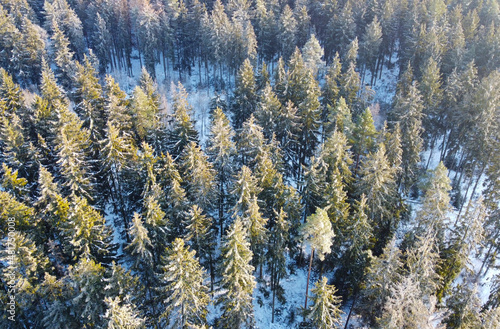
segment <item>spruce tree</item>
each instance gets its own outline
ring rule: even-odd
[[[314,327],[318,329],[339,328],[341,324],[341,312],[340,307],[341,298],[335,295],[337,291],[334,285],[327,285],[328,279],[323,277],[315,283],[315,286],[312,290],[313,295],[311,298],[314,304],[310,307],[308,317],[311,321]]]
[[[377,318],[380,318],[383,313],[382,308],[390,294],[390,287],[395,284],[401,281],[403,265],[401,251],[396,244],[395,237],[385,246],[381,255],[377,257],[372,257],[364,279],[364,288],[361,292],[360,304],[356,308],[358,311],[368,323],[373,324]]]
[[[390,234],[395,230],[395,226],[398,220],[397,214],[392,213],[398,209],[397,196],[397,188],[395,178],[395,171],[389,164],[386,157],[385,145],[380,144],[376,153],[370,153],[362,163],[359,170],[360,177],[355,186],[357,195],[365,194],[367,201],[367,213],[374,228],[375,237],[380,245],[384,246],[388,234]]]
[[[204,153],[199,146],[192,142],[190,142],[185,149],[182,156],[182,168],[185,176],[184,181],[188,198],[192,203],[196,203],[205,209],[211,206],[214,200],[215,182],[215,173],[212,164],[208,161],[208,157]]]
[[[280,284],[280,281],[287,276],[286,259],[286,246],[289,240],[289,235],[290,223],[287,219],[287,215],[281,207],[279,213],[276,213],[276,220],[269,232],[269,236],[267,252],[268,268],[271,278],[271,289],[273,293],[272,302],[272,322],[274,322],[275,308],[275,300],[277,295],[279,301],[284,301],[284,290]]]
[[[111,298],[106,296],[105,301],[107,309],[104,317],[107,321],[106,328],[111,329],[138,329],[143,328],[145,322],[144,318],[141,318],[138,311],[136,309],[135,305],[130,303],[121,301],[120,297]]]
[[[52,36],[53,46],[54,50],[53,51],[54,59],[57,66],[56,75],[58,80],[66,91],[70,91],[73,84],[72,80],[76,72],[76,68],[73,59],[74,54],[69,47],[70,43],[66,36],[64,32],[59,29],[59,26],[56,21],[52,21],[53,26],[52,28],[54,32]]]
[[[236,80],[236,86],[232,102],[233,122],[235,129],[241,128],[243,124],[257,108],[258,97],[256,91],[256,85],[253,67],[249,59],[246,59],[240,68]]]
[[[447,169],[441,161],[434,170],[429,172],[429,179],[427,184],[422,206],[421,210],[417,214],[418,226],[417,224],[416,235],[423,235],[427,232],[434,232],[440,245],[443,246],[444,242],[445,230],[447,226],[448,214],[450,210],[450,198],[449,193],[451,189],[450,179],[447,176]]]
[[[195,257],[195,251],[190,251],[182,239],[177,238],[173,242],[171,247],[166,249],[166,255],[163,256],[163,272],[159,275],[162,282],[162,290],[166,297],[165,301],[166,307],[161,316],[167,320],[167,326],[174,328],[187,328],[191,325],[203,325],[206,321],[207,308],[209,301],[208,288],[203,285],[204,276],[204,272],[198,261]]]
[[[395,104],[392,112],[392,116],[395,122],[400,122],[402,140],[401,142],[403,151],[402,158],[402,168],[403,170],[401,183],[406,194],[415,182],[418,169],[418,165],[420,162],[420,153],[423,147],[422,130],[422,114],[423,107],[422,98],[416,84],[414,83],[408,87],[408,90],[402,90],[395,96]]]
[[[188,95],[184,87],[179,82],[177,89],[174,93],[173,110],[173,126],[170,131],[169,138],[169,153],[176,159],[190,142],[198,143],[198,133],[194,127],[194,123],[191,117],[192,108],[188,103],[187,99]]]
[[[250,201],[247,211],[243,215],[241,219],[249,233],[250,246],[253,256],[253,264],[256,269],[260,265],[260,272],[262,275],[262,268],[265,256],[265,245],[267,244],[268,236],[268,231],[266,227],[268,220],[267,218],[263,218],[258,204],[256,196],[253,196]]]
[[[214,112],[213,115],[211,127],[211,135],[208,142],[207,154],[209,155],[217,174],[216,176],[218,194],[217,192],[217,206],[219,219],[220,233],[222,237],[224,222],[224,215],[227,205],[227,201],[229,197],[229,188],[230,178],[233,173],[233,163],[236,152],[233,140],[235,134],[231,127],[229,120],[221,109],[217,107]]]
[[[254,320],[252,299],[252,293],[256,284],[253,275],[254,268],[250,263],[252,259],[252,254],[248,240],[248,232],[240,218],[236,218],[230,227],[222,248],[223,261],[221,265],[222,281],[222,288],[226,290],[219,298],[217,302],[222,305],[222,315],[220,322],[222,328],[252,328],[254,325]]]

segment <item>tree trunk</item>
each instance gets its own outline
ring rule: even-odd
[[[312,248],[311,253],[309,267],[307,281],[306,287],[306,291],[305,300],[304,309],[307,309],[308,293],[309,286],[310,276],[312,265],[312,263],[314,255],[314,248]],[[305,314],[304,316],[304,322],[305,320]]]
[[[349,328],[348,327],[348,325],[352,312],[353,309],[357,299],[358,293],[356,292],[354,296],[353,301],[348,314],[344,328],[345,329]]]

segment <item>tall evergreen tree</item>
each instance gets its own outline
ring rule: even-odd
[[[313,304],[310,309],[310,313],[308,317],[311,321],[314,327],[320,329],[335,328],[339,328],[341,324],[341,320],[340,319],[342,311],[340,309],[339,305],[341,301],[339,297],[334,295],[337,291],[335,287],[327,284],[328,280],[326,277],[322,277],[315,285],[315,289],[312,289],[313,296],[311,297]]]
[[[327,209],[323,208],[317,208],[316,212],[308,217],[306,223],[301,228],[301,232],[302,238],[311,246],[311,252],[308,276],[307,280],[305,304],[305,308],[307,308],[307,303],[309,283],[311,268],[315,250],[316,251],[320,260],[324,260],[326,254],[331,253],[331,246],[333,243],[333,239],[335,235],[332,229],[331,221],[328,216]]]
[[[232,101],[233,122],[235,129],[241,128],[243,124],[257,108],[258,97],[256,91],[256,85],[253,67],[249,59],[246,59],[241,66],[239,70],[238,75],[236,78],[236,88],[234,92],[234,97]]]
[[[163,258],[164,265],[163,272],[160,276],[164,285],[162,289],[167,297],[165,301],[166,307],[162,315],[167,321],[167,326],[174,328],[188,328],[191,324],[200,325],[206,322],[207,307],[209,302],[208,289],[203,285],[204,275],[203,270],[195,256],[196,251],[190,251],[182,239],[176,238],[171,247],[166,249],[166,254]]]
[[[227,291],[219,297],[218,303],[222,304],[222,309],[221,326],[224,328],[251,328],[254,324],[254,320],[252,300],[252,293],[256,283],[252,274],[254,267],[250,264],[253,255],[250,249],[250,245],[248,241],[248,232],[241,220],[237,217],[228,231],[222,250],[223,260],[221,267],[222,276],[222,287]]]

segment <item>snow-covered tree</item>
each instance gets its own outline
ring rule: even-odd
[[[221,266],[222,280],[222,288],[226,291],[218,298],[218,303],[222,305],[223,314],[220,320],[222,328],[233,329],[252,328],[254,324],[254,319],[252,299],[252,293],[256,284],[253,275],[254,267],[250,264],[253,255],[250,249],[250,243],[247,241],[248,237],[248,232],[243,223],[239,218],[237,218],[230,227],[228,232],[222,249],[223,261]]]
[[[167,326],[173,328],[184,328],[188,327],[192,324],[201,325],[206,322],[207,307],[209,302],[208,288],[203,285],[204,276],[204,272],[198,261],[195,257],[195,251],[190,251],[182,239],[177,238],[173,242],[171,247],[166,249],[166,254],[163,258],[163,271],[160,275],[160,279],[163,283],[161,288],[166,299],[165,300],[166,307],[162,314],[167,322]]]
[[[307,300],[308,296],[309,280],[314,254],[316,251],[320,260],[324,260],[326,254],[330,253],[335,235],[333,231],[331,222],[328,216],[327,209],[323,208],[317,208],[315,213],[307,217],[306,221],[301,228],[300,231],[303,241],[310,245],[311,251],[309,269],[307,282],[305,302],[305,308],[307,308]]]
[[[340,328],[341,324],[341,314],[342,312],[340,308],[341,298],[335,295],[337,291],[335,286],[327,284],[328,280],[326,277],[322,277],[315,285],[311,292],[314,294],[311,297],[313,303],[309,310],[308,319],[310,319],[314,327],[315,328],[319,329]]]

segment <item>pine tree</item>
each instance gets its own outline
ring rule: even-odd
[[[327,187],[326,177],[328,168],[328,165],[324,161],[322,157],[317,157],[319,158],[312,157],[310,166],[304,170],[302,194],[301,192],[304,209],[304,214],[306,217],[312,214],[316,209],[316,208],[325,206],[326,200],[324,193]]]
[[[384,145],[386,146],[387,154],[387,159],[390,164],[396,171],[399,175],[401,171],[402,157],[403,150],[402,149],[400,124],[397,122],[391,132],[387,132],[384,137]]]
[[[89,57],[85,56],[83,64],[76,63],[76,74],[73,80],[74,89],[72,92],[72,98],[75,103],[75,111],[84,122],[84,127],[89,129],[91,134],[91,138],[94,144],[103,137],[107,119],[105,114],[104,105],[103,93],[95,68],[93,68]],[[97,149],[97,144],[93,146]]]
[[[11,64],[11,60],[16,52],[14,48],[20,41],[22,37],[20,32],[18,28],[16,27],[14,19],[3,6],[4,4],[3,2],[0,8],[0,25],[3,27],[0,31],[0,45],[4,51],[0,56],[0,62],[3,68],[6,68],[10,73],[14,73],[14,68]]]
[[[343,51],[354,38],[356,28],[356,24],[354,20],[351,1],[347,1],[340,11],[333,16],[329,16],[329,21],[326,26],[326,34],[327,38],[325,41],[326,54],[328,58],[332,58],[333,54],[338,51]]]
[[[252,300],[252,293],[256,283],[252,274],[254,267],[250,265],[253,256],[251,251],[249,242],[247,241],[248,235],[247,229],[239,218],[235,219],[228,232],[222,249],[223,259],[221,268],[222,276],[222,288],[227,291],[220,296],[217,302],[222,305],[221,327],[226,328],[249,328],[253,327],[254,320]]]
[[[241,219],[249,234],[250,247],[253,255],[253,264],[256,269],[260,264],[260,273],[262,273],[262,267],[264,262],[265,252],[264,248],[267,243],[268,237],[268,231],[266,227],[268,220],[267,218],[263,218],[257,201],[257,197],[253,196],[250,200],[247,211],[246,210]]]
[[[75,53],[78,60],[82,59],[85,48],[85,43],[83,33],[82,22],[66,0],[58,0],[54,1],[45,1],[43,6],[45,17],[45,24],[44,29],[55,34],[56,32],[52,22],[56,22],[59,28],[61,29],[68,39],[71,51]]]
[[[82,128],[83,122],[79,120],[75,114],[67,109],[60,117],[61,128],[57,137],[59,144],[57,148],[57,162],[61,174],[64,180],[63,186],[66,188],[66,194],[72,194],[92,200],[93,192],[93,184],[94,178],[92,175],[92,170],[90,166],[88,153],[87,153],[90,142],[90,134],[89,130]]]
[[[160,23],[159,18],[159,14],[148,1],[143,3],[143,5],[138,8],[139,10],[137,14],[137,27],[139,46],[144,58],[144,65],[146,69],[154,80],[156,77],[155,65],[157,61],[156,51],[158,47]]]
[[[171,247],[166,249],[166,254],[163,258],[163,272],[159,275],[163,285],[162,290],[168,296],[165,301],[166,306],[164,311],[162,317],[166,318],[168,326],[174,328],[188,328],[191,324],[198,325],[203,325],[206,321],[207,308],[209,301],[208,288],[203,285],[204,275],[203,270],[195,256],[196,251],[190,251],[182,239],[176,238]]]
[[[443,94],[440,71],[437,62],[431,57],[427,62],[423,70],[419,86],[422,96],[423,108],[422,112],[423,114],[422,123],[425,134],[425,139],[427,143],[430,143],[430,147],[433,147],[435,142],[435,138],[443,133],[442,128],[442,111],[441,102],[443,98]]]
[[[112,53],[109,46],[112,38],[107,24],[100,14],[101,13],[96,13],[97,16],[95,22],[95,30],[92,36],[93,42],[93,48],[99,61],[99,72],[104,73],[109,65],[113,66]]]
[[[154,90],[156,88],[150,76],[144,69],[141,76],[141,85],[136,87],[133,92],[133,96],[131,101],[132,117],[137,141],[144,141],[148,137],[155,132],[159,125],[158,116],[160,103]]]
[[[238,132],[236,140],[236,148],[239,160],[241,164],[249,167],[253,169],[259,154],[261,153],[264,148],[265,141],[262,127],[256,123],[253,115],[251,115],[248,120],[244,122],[242,127],[240,131]]]
[[[315,289],[312,289],[313,296],[311,297],[313,304],[310,309],[308,317],[311,321],[314,327],[318,329],[337,328],[341,327],[341,314],[340,305],[341,301],[340,297],[334,295],[337,293],[335,286],[327,284],[328,280],[326,277],[322,277],[315,285]]]
[[[101,169],[107,179],[107,183],[110,191],[110,197],[113,202],[115,213],[120,214],[125,230],[128,230],[128,222],[126,198],[125,192],[126,186],[126,172],[130,170],[130,163],[136,159],[137,150],[131,137],[126,132],[120,131],[118,127],[113,124],[114,121],[108,121],[108,125],[105,138],[101,142]]]
[[[327,67],[325,78],[325,82],[322,88],[322,99],[323,113],[322,118],[324,123],[327,119],[327,113],[331,112],[333,108],[337,103],[340,90],[339,81],[342,66],[340,60],[338,53],[336,53],[334,58],[331,64]]]
[[[120,87],[111,75],[106,75],[103,90],[105,114],[109,122],[119,129],[122,134],[130,136],[130,132],[133,126],[130,108],[129,107],[129,100],[127,99],[127,95]]]
[[[365,274],[365,269],[368,265],[370,260],[369,254],[369,250],[372,245],[373,233],[373,229],[366,213],[366,199],[363,194],[360,200],[356,202],[355,210],[349,219],[344,219],[343,223],[337,224],[339,228],[335,231],[339,234],[335,244],[335,249],[339,250],[346,249],[340,256],[340,268],[336,270],[335,279],[336,285],[342,291],[347,289],[349,293],[357,297],[359,292],[360,286]]]
[[[395,329],[398,328],[426,328],[424,329],[436,328],[432,323],[434,313],[436,310],[436,302],[435,298],[431,298],[427,304],[423,299],[416,279],[413,275],[405,278],[400,282],[391,287],[391,294],[388,298],[384,306],[384,312],[378,324],[385,328]],[[437,328],[444,328],[442,325]]]
[[[374,152],[377,133],[374,124],[373,118],[371,112],[368,107],[358,118],[356,125],[354,128],[352,139],[353,151],[356,156],[356,163],[355,168],[357,168],[359,164],[360,159],[366,157],[370,152]]]
[[[18,71],[20,79],[28,83],[34,83],[39,81],[39,77],[41,72],[42,60],[46,55],[44,38],[45,38],[44,32],[38,25],[33,23],[29,18],[23,17],[21,22],[20,31],[21,38],[20,42],[16,43],[14,51],[19,54],[13,54],[12,63],[15,67],[16,71]]]
[[[303,240],[309,244],[311,248],[311,252],[308,276],[306,289],[305,308],[307,308],[307,303],[309,283],[311,268],[315,250],[316,251],[320,260],[324,260],[326,254],[330,253],[335,235],[332,229],[331,221],[328,216],[327,209],[323,208],[317,208],[315,213],[307,217],[306,223],[301,227],[300,232]]]
[[[339,95],[345,99],[347,105],[352,108],[356,110],[357,100],[357,96],[360,89],[361,80],[358,72],[356,72],[356,66],[354,62],[351,62],[348,67],[346,71],[341,75],[340,80],[340,85],[341,87]],[[359,113],[358,111],[354,113]]]
[[[6,288],[5,292],[9,289],[8,295],[4,293],[2,297],[6,302],[14,303],[15,311],[15,321],[19,326],[38,325],[39,319],[42,309],[37,302],[39,297],[38,290],[42,282],[43,274],[47,271],[51,271],[49,259],[29,237],[29,236],[19,231],[10,231],[1,242],[5,246],[0,253],[0,258],[2,265],[0,276],[3,282],[2,286]],[[6,315],[4,319],[0,320],[5,327],[11,327],[12,321],[7,319],[9,312],[6,311]],[[15,291],[15,299],[8,300],[9,296],[13,295]]]
[[[232,209],[234,216],[242,216],[250,207],[251,202],[252,198],[259,194],[262,191],[258,184],[257,178],[253,176],[252,170],[245,166],[242,166],[241,170],[236,175],[234,180],[233,187],[231,193],[236,201],[233,209]]]
[[[187,233],[184,239],[189,242],[198,255],[201,260],[210,258],[214,242],[212,236],[212,219],[203,213],[203,211],[198,205],[193,205],[188,213],[186,229]]]
[[[296,46],[300,48],[304,47],[308,40],[311,34],[311,19],[308,13],[307,6],[297,3],[295,9],[294,15],[297,23],[296,32]]]
[[[376,63],[380,53],[380,48],[382,41],[383,34],[382,33],[382,29],[378,20],[377,16],[375,16],[370,24],[366,26],[365,32],[362,37],[361,48],[361,60],[365,66],[365,70],[368,69],[370,70],[372,78],[370,84],[373,85],[376,77],[374,76],[378,73],[376,70]]]
[[[142,218],[138,213],[134,213],[132,221],[132,225],[130,228],[129,234],[131,237],[131,243],[127,247],[127,248],[134,259],[134,267],[141,270],[144,265],[152,261],[152,253],[151,251],[153,246],[149,237],[147,228],[143,225]]]

